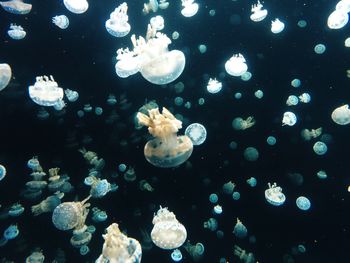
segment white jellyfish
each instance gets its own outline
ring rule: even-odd
[[[77,91],[69,90],[71,89],[68,89],[64,90],[64,92],[69,102],[75,102],[79,97],[79,93]]]
[[[199,6],[197,3],[194,3],[194,0],[181,0],[182,2],[182,6],[185,7],[181,10],[181,14],[185,17],[191,17],[195,15],[198,12]]]
[[[253,116],[250,116],[245,120],[240,117],[236,117],[232,122],[232,127],[236,130],[245,130],[251,127],[255,124],[255,120]]]
[[[54,24],[61,29],[65,29],[68,28],[69,24],[69,20],[67,16],[63,15],[58,15],[60,16],[54,16],[52,19],[52,23]]]
[[[340,0],[337,4],[335,8],[337,10],[342,10],[347,13],[349,13],[350,11],[350,1],[348,0]]]
[[[296,121],[297,123],[297,118],[295,114],[292,112],[285,112],[283,116],[282,122],[282,126],[286,125],[291,126],[295,125]]]
[[[248,67],[246,63],[246,61],[242,54],[238,53],[240,54],[234,54],[225,64],[225,69],[228,74],[234,76],[240,76],[244,74],[247,71]]]
[[[164,18],[162,16],[158,15],[158,16],[153,17],[150,19],[150,23],[151,27],[158,31],[162,30],[163,28],[164,30]]]
[[[217,80],[216,78],[212,79],[213,78],[210,78],[207,85],[207,91],[210,93],[214,94],[219,92],[220,90],[221,92],[222,87],[222,83],[218,81]]]
[[[26,33],[23,28],[23,27],[20,26],[15,24],[11,24],[10,27],[10,28],[7,32],[10,37],[15,40],[19,40],[23,39],[26,35]]]
[[[40,77],[36,77],[36,81],[33,86],[29,86],[28,91],[29,91],[29,95],[32,100],[39,105],[44,106],[53,106],[60,102],[62,99],[64,94],[62,88],[58,87],[58,85],[55,81],[51,75],[50,78],[46,76],[38,76]]]
[[[286,198],[284,194],[282,192],[282,188],[278,186],[277,185],[276,183],[272,184],[268,183],[268,189],[265,190],[265,198],[267,201],[269,203],[275,206],[279,206],[283,204],[285,202]]]
[[[342,28],[347,24],[349,19],[348,15],[344,10],[340,9],[336,10],[334,10],[329,16],[327,22],[328,27],[331,29],[338,29]]]
[[[300,95],[299,98],[300,102],[305,103],[309,103],[311,101],[311,97],[310,94],[306,93],[304,93]]]
[[[128,22],[128,18],[127,11],[128,7],[126,2],[125,2],[120,5],[110,14],[110,18],[105,22],[105,26],[108,33],[115,37],[123,37],[127,35],[130,32],[131,28],[130,24]]]
[[[66,8],[71,12],[77,14],[81,14],[87,11],[87,10],[89,6],[88,2],[85,0],[63,0],[63,2]]]
[[[169,4],[170,3],[165,0],[160,0],[159,3],[159,8],[163,10],[167,8],[168,8]]]
[[[14,14],[22,15],[27,14],[31,11],[32,7],[32,4],[24,3],[23,0],[11,0],[9,1],[1,1],[0,4],[3,9],[8,12]]]
[[[257,4],[253,4],[251,9],[252,15],[251,13],[250,19],[255,22],[259,22],[263,20],[267,16],[268,12],[266,9],[262,9],[263,7],[259,0],[257,2]]]
[[[159,5],[157,0],[149,0],[149,2],[148,3],[144,3],[144,7],[142,11],[145,15],[149,13],[150,11],[155,12],[159,11],[158,10]]]
[[[346,125],[350,123],[350,114],[349,105],[347,104],[344,105],[339,107],[334,110],[331,115],[332,120],[337,124],[342,125]]]
[[[275,20],[271,21],[271,31],[272,33],[277,34],[283,31],[285,27],[285,24],[282,22],[277,18]]]
[[[196,145],[196,146],[201,144],[206,140],[207,132],[205,128],[202,124],[196,123],[192,123],[187,127],[185,131],[185,135],[189,137],[194,145]]]
[[[2,64],[0,64],[0,91],[4,89],[8,85],[10,81],[12,76],[12,72],[11,68],[8,64],[4,63]]]
[[[185,241],[187,237],[187,232],[185,228],[176,218],[175,213],[171,212],[166,208],[161,207],[154,216],[152,222],[154,226],[151,232],[151,238],[154,244],[160,248],[165,249],[175,249],[181,246]]]
[[[286,102],[286,105],[290,106],[294,106],[298,104],[299,100],[297,96],[293,95],[289,95],[291,96],[288,96],[288,98]]]

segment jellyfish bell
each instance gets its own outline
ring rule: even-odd
[[[286,125],[291,126],[295,125],[296,121],[297,123],[297,118],[295,114],[292,112],[285,112],[283,116],[282,122],[282,126]]]
[[[271,31],[272,33],[277,34],[283,31],[285,27],[285,24],[282,22],[277,18],[275,20],[271,21]]]
[[[58,15],[60,16],[54,16],[52,19],[52,23],[54,24],[61,29],[65,29],[68,28],[69,24],[69,20],[67,16],[63,15]]]
[[[182,2],[182,6],[185,7],[181,10],[181,14],[185,17],[191,17],[195,15],[198,12],[199,6],[197,3],[194,3],[194,0],[181,0]]]
[[[15,40],[19,40],[23,39],[26,35],[26,33],[23,28],[23,27],[19,26],[21,25],[12,24],[11,23],[10,28],[7,32],[10,37]]]
[[[27,3],[25,3],[21,0],[12,0],[8,1],[0,1],[0,4],[3,9],[8,12],[14,14],[24,15],[29,13],[31,11],[32,7],[32,5]]]
[[[139,72],[141,66],[140,63],[140,57],[136,56],[133,52],[131,52],[127,49],[118,49],[117,54],[117,60],[118,60],[115,66],[115,69],[118,76],[122,78],[126,78]]]
[[[349,19],[348,14],[342,9],[335,9],[329,16],[327,22],[327,26],[331,29],[338,29],[342,28],[348,23]]]
[[[344,105],[339,107],[334,110],[333,111],[331,115],[332,120],[337,124],[342,125],[346,125],[350,123],[350,114],[349,105],[347,104]]]
[[[348,0],[340,0],[336,5],[335,9],[337,10],[341,10],[347,13],[349,13],[350,11],[350,1]]]
[[[86,12],[89,6],[88,2],[85,0],[63,0],[63,2],[66,8],[71,12],[77,14],[81,14]]]
[[[105,22],[105,26],[108,33],[115,37],[123,37],[127,35],[130,32],[131,28],[130,24],[128,22],[128,18],[127,11],[128,7],[126,2],[125,2],[120,5],[110,14],[110,18]]]
[[[248,65],[247,67],[246,61],[242,54],[238,53],[240,54],[234,54],[225,64],[225,69],[228,74],[234,76],[240,76],[244,74],[248,69]]]
[[[283,205],[286,199],[285,195],[282,192],[282,188],[278,186],[277,185],[276,183],[272,184],[268,183],[268,188],[269,189],[265,190],[265,198],[269,204],[270,203],[271,205],[278,206]]]
[[[255,22],[259,22],[266,18],[268,11],[266,9],[262,9],[263,7],[259,0],[256,2],[258,3],[254,5],[253,4],[251,9],[252,15],[251,13],[250,19]]]
[[[158,16],[153,17],[150,19],[150,23],[152,27],[153,28],[158,31],[164,29],[164,18],[162,16],[158,15]]]
[[[12,72],[11,68],[8,64],[4,63],[2,64],[0,64],[0,91],[7,87],[10,81],[12,76]]]

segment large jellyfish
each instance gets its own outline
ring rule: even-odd
[[[12,75],[12,71],[10,66],[8,64],[4,63],[2,64],[0,64],[0,91],[4,89],[9,83],[11,79]]]
[[[187,160],[191,155],[193,148],[193,144],[190,138],[185,135],[181,136],[177,136],[177,132],[182,126],[182,122],[177,119],[164,107],[161,114],[158,108],[149,110],[148,115],[138,112],[136,117],[141,125],[147,126],[150,133],[155,138],[147,142],[144,149],[144,154],[147,160],[148,161],[155,166],[165,168],[174,167],[178,166]]]
[[[234,76],[240,76],[244,74],[247,71],[248,67],[246,63],[246,61],[242,54],[238,53],[240,54],[234,54],[225,64],[225,69],[228,74]]]
[[[87,10],[89,6],[88,2],[85,0],[63,0],[63,2],[66,8],[71,12],[77,14],[81,14],[87,11]]]
[[[339,107],[334,110],[331,115],[332,120],[337,124],[342,125],[346,125],[350,123],[350,114],[349,105],[347,104],[344,105]]]
[[[347,12],[342,9],[336,9],[338,10],[334,10],[329,16],[327,22],[328,27],[331,29],[338,29],[342,28],[348,23],[349,19]]]
[[[108,19],[105,23],[106,30],[113,36],[116,37],[123,37],[127,35],[130,31],[131,27],[129,23],[128,22],[128,17],[127,12],[128,6],[126,2],[124,2],[115,9],[110,15],[110,19]]]
[[[6,11],[13,14],[17,14],[22,15],[27,14],[31,11],[32,7],[32,5],[27,3],[25,3],[21,0],[11,0],[6,2],[2,1],[0,3],[1,7]]]

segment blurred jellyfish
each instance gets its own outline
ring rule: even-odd
[[[19,203],[16,203],[11,206],[9,212],[8,210],[8,215],[12,217],[17,217],[24,213],[25,208]]]
[[[314,48],[314,52],[317,54],[323,54],[326,50],[326,48],[324,44],[317,44]]]
[[[307,26],[307,22],[304,20],[299,20],[297,24],[300,28],[303,28]]]
[[[163,10],[167,8],[168,8],[169,4],[170,3],[165,0],[159,0],[159,8]]]
[[[63,109],[66,105],[66,103],[62,100],[58,100],[53,106],[55,110],[59,111]]]
[[[318,141],[313,145],[313,148],[314,152],[318,155],[322,155],[326,154],[328,148],[326,144],[324,142]]]
[[[134,167],[129,167],[129,169],[124,173],[123,178],[128,182],[132,182],[136,180],[136,174],[134,169],[132,168]]]
[[[198,12],[199,6],[197,3],[194,3],[194,0],[181,0],[182,2],[183,9],[181,10],[181,14],[185,17],[191,17],[195,15]]]
[[[342,125],[346,125],[350,123],[350,112],[349,105],[347,104],[344,105],[339,107],[334,110],[333,111],[331,115],[332,120],[337,124]]]
[[[65,193],[57,192],[53,195],[48,197],[44,200],[38,204],[32,206],[31,210],[34,216],[37,216],[43,213],[46,213],[54,211],[54,210],[57,206],[61,204],[61,199],[63,198],[64,194]]]
[[[327,173],[323,170],[321,170],[317,172],[317,177],[320,179],[326,179],[327,177]]]
[[[296,199],[296,204],[298,208],[305,211],[310,209],[311,205],[311,203],[309,199],[303,196],[301,196]]]
[[[218,198],[217,194],[213,193],[211,195],[210,193],[209,200],[210,202],[214,204],[218,202]]]
[[[252,73],[251,73],[247,71],[241,75],[241,79],[244,81],[247,81],[251,79],[252,75]]]
[[[50,115],[48,111],[47,112],[44,108],[40,108],[37,113],[36,115],[39,120],[44,120],[48,119]]]
[[[214,218],[209,218],[209,220],[204,222],[203,225],[204,228],[214,232],[215,231],[216,231],[218,227],[218,223],[216,219]]]
[[[262,90],[258,90],[254,92],[254,96],[259,99],[262,99],[264,94]]]
[[[196,123],[192,123],[187,127],[185,131],[185,135],[189,137],[191,140],[194,146],[201,145],[206,139],[207,133],[205,128],[202,124]]]
[[[253,116],[250,116],[245,120],[240,117],[236,117],[232,122],[232,127],[236,130],[245,130],[251,127],[255,124],[255,120]]]
[[[128,18],[127,11],[128,7],[126,2],[124,2],[116,8],[110,15],[110,18],[105,22],[105,26],[108,33],[115,37],[123,37],[127,35],[130,32],[131,28],[130,24],[128,22]]]
[[[100,115],[102,115],[103,111],[104,110],[100,107],[95,107],[95,114],[99,116]]]
[[[198,105],[200,105],[200,106],[204,105],[205,101],[205,99],[203,98],[199,98],[198,101]]]
[[[303,129],[301,132],[301,136],[304,140],[308,141],[312,139],[312,138],[316,138],[320,136],[322,134],[322,130],[323,130],[321,126],[320,128],[314,129],[308,130],[310,129]]]
[[[79,93],[77,91],[69,90],[71,89],[68,89],[64,90],[64,92],[69,102],[75,102],[79,97]]]
[[[296,88],[300,87],[301,83],[302,82],[298,79],[293,79],[291,82],[291,86],[295,87]]]
[[[272,184],[268,183],[268,189],[265,190],[265,198],[267,201],[269,203],[275,206],[278,206],[283,205],[286,199],[285,195],[282,192],[282,188],[278,186],[277,185],[276,183]]]
[[[298,97],[300,101],[300,102],[305,103],[309,103],[311,101],[311,97],[308,93],[304,93],[302,94]]]
[[[105,196],[106,194],[112,190],[111,185],[106,179],[100,180],[102,179],[98,178],[94,177],[96,178],[94,182],[91,186],[90,193],[93,198],[101,198]]]
[[[0,91],[4,89],[8,85],[10,81],[12,76],[12,72],[11,68],[8,64],[4,63],[2,64],[0,64]]]
[[[240,76],[244,74],[247,71],[248,67],[246,63],[246,61],[242,54],[238,53],[239,54],[234,54],[225,64],[225,69],[228,74],[232,76]]]
[[[32,7],[32,5],[27,3],[24,3],[23,0],[11,0],[6,2],[2,1],[0,3],[1,7],[6,11],[10,13],[15,14],[22,15],[27,14],[31,11]]]
[[[4,179],[6,175],[7,172],[5,167],[4,166],[0,164],[0,181]]]
[[[8,241],[9,240],[15,239],[19,234],[19,230],[17,226],[18,225],[11,225],[3,232],[3,236],[0,240],[0,247],[5,245]]]
[[[171,257],[174,262],[178,262],[182,260],[182,254],[180,250],[179,249],[175,249],[171,254]]]
[[[228,181],[230,182],[225,183],[222,187],[223,192],[226,194],[231,195],[233,192],[236,186],[232,181]]]
[[[80,247],[79,252],[82,256],[84,256],[88,254],[90,250],[88,246],[86,245],[84,245]]]
[[[233,232],[234,235],[239,238],[242,239],[246,237],[248,233],[247,229],[239,219],[238,217],[236,223],[237,224],[235,224]]]
[[[268,145],[272,146],[275,145],[277,140],[276,139],[274,136],[268,136],[267,141]]]
[[[26,35],[26,33],[23,28],[23,27],[20,26],[15,24],[11,24],[9,30],[7,32],[10,37],[15,40],[19,40],[23,39]]]
[[[213,17],[213,15],[214,17],[216,13],[215,9],[211,9],[210,11],[209,9],[209,15]]]
[[[329,16],[327,22],[328,27],[331,29],[339,29],[344,27],[348,22],[349,18],[347,12],[341,9],[337,9],[339,10],[334,10]]]
[[[214,206],[213,211],[214,213],[218,215],[221,214],[222,214],[223,211],[222,206],[217,204],[217,205]]]
[[[108,217],[107,213],[106,212],[99,209],[97,207],[93,207],[92,210],[92,220],[97,223],[106,221]]]
[[[69,20],[67,16],[63,15],[58,15],[60,16],[54,16],[52,19],[52,23],[54,24],[61,29],[65,29],[68,28],[69,24]]]
[[[144,3],[144,7],[142,11],[145,15],[149,13],[150,11],[155,12],[159,11],[158,10],[159,5],[157,0],[149,0],[149,2],[148,3]]]
[[[252,186],[250,187],[255,187],[257,185],[257,181],[256,178],[252,177],[248,178],[250,179],[246,179],[248,180],[246,181],[248,185]]]
[[[83,108],[84,111],[87,112],[91,112],[93,109],[91,105],[89,104],[85,104]]]
[[[140,112],[137,113],[138,122],[142,125],[147,126],[150,133],[154,138],[146,143],[144,150],[144,154],[147,160],[152,164],[156,166],[165,168],[178,166],[187,160],[192,153],[193,148],[193,144],[191,140],[188,136],[177,136],[177,132],[182,126],[182,122],[178,120],[164,107],[162,113],[160,113],[158,108],[149,110],[147,115]]]
[[[242,262],[247,263],[254,263],[256,262],[253,253],[248,253],[244,250],[238,246],[236,245],[234,245],[234,255],[236,255]]]
[[[349,37],[347,38],[346,38],[344,42],[344,46],[348,48],[350,47],[350,37]]]
[[[259,157],[259,153],[257,149],[253,147],[247,147],[244,151],[244,158],[248,161],[256,161]]]
[[[205,249],[203,244],[198,242],[194,245],[192,245],[188,240],[184,246],[184,247],[189,254],[192,258],[194,262],[196,262],[200,260],[203,257]]]
[[[233,150],[237,149],[238,145],[237,142],[233,141],[231,141],[229,145],[230,149]]]
[[[268,12],[266,9],[262,9],[263,7],[259,0],[257,2],[257,4],[252,5],[251,9],[252,15],[251,13],[250,19],[255,22],[259,22],[263,20],[267,16]]]
[[[282,122],[282,126],[288,125],[289,126],[293,126],[297,122],[297,118],[295,114],[292,112],[285,112],[283,116]]]
[[[241,99],[242,98],[242,94],[239,92],[238,92],[234,94],[235,99]]]
[[[272,33],[277,34],[283,31],[285,27],[285,24],[282,22],[277,18],[275,20],[271,21],[271,31]]]
[[[222,83],[216,80],[216,78],[212,79],[213,78],[210,78],[207,85],[207,91],[210,93],[214,94],[219,92],[220,90],[221,92],[222,87]]]
[[[161,207],[154,216],[152,222],[154,226],[151,232],[151,237],[154,244],[160,248],[165,249],[175,249],[181,246],[185,241],[187,237],[187,232],[185,228],[176,218],[175,213],[171,212],[166,208]]]
[[[109,94],[107,100],[107,104],[111,106],[115,105],[117,102],[115,95],[111,94]]]
[[[297,105],[299,101],[298,97],[294,95],[290,95],[287,100],[286,103],[287,106],[293,106]]]
[[[85,0],[63,0],[63,2],[66,8],[71,12],[77,14],[81,14],[87,11],[87,10],[89,6],[88,2]]]
[[[240,193],[236,191],[232,193],[232,196],[233,200],[237,201],[238,200],[240,199]]]
[[[139,183],[139,188],[141,191],[145,191],[152,192],[154,191],[154,188],[145,180],[141,180]]]
[[[202,44],[198,46],[198,49],[202,55],[203,54],[206,53],[207,49],[207,46],[203,44]]]
[[[164,20],[162,16],[158,15],[159,16],[152,17],[150,20],[150,24],[155,30],[159,31],[163,29],[164,29]]]
[[[180,36],[178,32],[176,31],[175,30],[172,34],[172,38],[173,40],[177,40],[179,37]]]
[[[35,251],[31,253],[31,255],[27,257],[25,262],[32,263],[44,263],[45,257],[41,250],[37,250],[39,251]]]
[[[181,106],[182,105],[184,101],[182,97],[176,97],[174,100],[175,105],[177,106]]]

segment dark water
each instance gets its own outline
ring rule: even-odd
[[[0,184],[1,210],[16,202],[22,203],[26,209],[22,217],[0,220],[0,232],[12,223],[17,223],[21,234],[0,249],[0,257],[20,263],[36,248],[41,248],[46,256],[45,262],[53,262],[58,247],[64,250],[67,262],[93,262],[101,253],[103,242],[102,233],[109,224],[116,222],[131,237],[142,240],[141,230],[151,231],[153,214],[161,205],[169,208],[185,226],[191,243],[202,242],[205,247],[205,256],[200,262],[218,262],[222,256],[230,262],[237,262],[238,258],[233,255],[233,246],[237,245],[253,253],[259,262],[283,262],[283,255],[291,254],[291,249],[299,244],[305,245],[306,253],[293,256],[295,262],[348,262],[349,234],[349,199],[347,189],[349,182],[349,127],[335,125],[329,116],[334,109],[350,100],[349,80],[346,76],[350,52],[342,44],[349,35],[349,29],[331,30],[326,26],[327,17],[335,5],[336,1],[266,1],[265,6],[270,12],[264,22],[254,23],[249,20],[251,1],[200,1],[199,13],[191,18],[181,17],[181,1],[171,1],[169,9],[158,12],[165,18],[165,32],[169,37],[176,29],[181,37],[170,45],[170,49],[181,49],[186,55],[186,67],[179,79],[165,87],[150,84],[138,74],[125,79],[117,78],[114,69],[116,49],[131,46],[130,35],[121,39],[112,38],[106,31],[103,24],[119,1],[89,1],[90,8],[85,14],[75,15],[66,10],[61,1],[32,1],[33,9],[30,14],[24,16],[12,15],[1,10],[1,28],[0,61],[12,66],[13,78],[9,86],[0,93],[0,162],[7,168],[7,176]],[[29,208],[50,194],[44,191],[43,198],[35,202],[25,200],[20,194],[29,178],[29,170],[26,166],[26,161],[36,154],[45,171],[52,167],[60,167],[62,172],[68,174],[75,191],[64,196],[64,201],[83,200],[90,192],[82,182],[88,174],[88,167],[78,150],[81,146],[98,153],[107,162],[102,176],[120,187],[100,200],[92,199],[91,203],[108,213],[108,220],[103,223],[94,223],[97,229],[89,245],[91,252],[83,258],[69,243],[71,232],[58,231],[51,222],[51,213],[33,217]],[[184,127],[193,122],[200,122],[207,128],[208,137],[204,144],[195,148],[188,163],[174,169],[161,169],[151,166],[142,155],[147,129],[135,130],[133,120],[136,111],[148,100],[156,100],[158,104],[185,116]],[[27,87],[35,82],[35,76],[52,75],[61,87],[78,91],[80,96],[78,102],[68,103],[62,116],[49,107],[50,119],[40,120],[35,116],[40,107],[32,102],[27,93]],[[235,53],[243,53],[253,77],[248,83],[227,75],[222,79],[224,87],[220,93],[213,95],[206,91],[206,74],[213,77],[225,72],[224,62]],[[323,127],[324,133],[333,136],[325,156],[317,156],[312,149],[315,140],[305,142],[300,136],[300,130]],[[144,36],[150,16],[141,15],[142,1],[129,1],[128,14],[133,33]],[[214,216],[207,196],[213,192],[217,193],[224,212],[216,217],[224,234],[222,239],[203,227],[203,222]],[[276,182],[282,187],[287,199],[282,207],[274,207],[265,202],[264,193],[268,182]],[[170,253],[154,246],[150,251],[143,251],[142,262],[171,262]],[[128,183],[120,176],[116,179],[111,177],[121,162],[136,168],[137,182]],[[237,238],[231,233],[238,216],[250,233],[256,237],[255,245]],[[255,116],[256,125],[244,131],[233,131],[231,121],[238,116]],[[307,91],[312,97],[311,103],[289,108],[284,104],[290,94],[298,95]],[[19,41],[11,40],[6,33],[10,23],[18,23],[28,32],[26,38]],[[102,116],[87,114],[80,120],[75,113],[87,103],[104,108]],[[221,192],[222,185],[231,180],[236,183],[241,198],[238,202]],[[298,115],[298,123],[292,127],[281,127],[281,119],[284,112],[290,109]],[[67,30],[60,30],[51,23],[51,17],[65,13],[71,21]],[[243,150],[250,145],[256,147],[261,155],[257,162],[247,162],[243,156]],[[286,24],[285,31],[275,36],[270,31],[270,21],[277,16]],[[312,202],[311,210],[301,211],[295,206],[295,199],[301,195],[307,196]],[[142,192],[137,188],[140,179],[147,179],[155,189],[154,193]],[[190,109],[173,106],[176,95],[193,104]],[[289,173],[301,173],[305,182],[297,187],[290,179]],[[312,49],[319,43],[325,44],[328,50],[322,55],[316,55]],[[114,106],[106,105],[106,98],[111,93],[115,94],[119,103]],[[120,117],[112,125],[104,122],[113,110]],[[174,86],[179,80],[185,84],[185,91],[179,95],[175,93]],[[130,108],[122,110],[119,97],[124,95],[131,104]],[[253,175],[258,181],[257,187],[252,188],[244,182]],[[272,147],[266,144],[266,138],[270,135],[277,137],[277,144]],[[299,78],[303,85],[298,89],[291,87],[290,80]],[[264,98],[258,101],[253,94],[258,88],[264,91]],[[315,174],[322,169],[327,172],[328,178],[322,181]],[[75,146],[67,148],[67,140],[74,133]],[[301,18],[308,22],[307,28],[298,28],[297,23]],[[200,55],[198,44],[206,44],[208,51]],[[181,248],[185,262],[193,262],[187,252]],[[230,141],[238,142],[238,148],[234,151],[229,148]],[[232,96],[237,92],[242,92],[242,99],[237,100]],[[201,96],[206,100],[202,107],[196,103]],[[214,18],[207,15],[210,9],[217,10]],[[86,135],[93,139],[89,144],[84,143]],[[86,224],[93,224],[89,215]],[[141,139],[133,143],[135,137]]]

